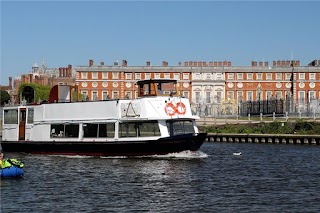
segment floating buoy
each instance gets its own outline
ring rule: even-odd
[[[238,156],[242,154],[241,152],[235,152],[237,153],[233,153],[233,155],[237,155]]]

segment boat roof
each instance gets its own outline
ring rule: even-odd
[[[142,85],[142,84],[157,83],[175,83],[178,81],[174,79],[148,79],[150,80],[145,80],[137,81],[137,84]]]

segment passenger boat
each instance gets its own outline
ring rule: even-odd
[[[196,123],[197,116],[192,115],[189,99],[178,95],[176,80],[156,79],[137,81],[138,93],[138,99],[116,99],[100,101],[73,101],[72,94],[74,89],[77,95],[77,86],[57,85],[51,89],[48,102],[39,104],[21,104],[17,106],[4,106],[3,113],[2,147],[4,152],[20,152],[38,154],[71,155],[106,156],[130,156],[161,155],[189,150],[194,151],[198,150],[206,138],[206,133],[199,133]]]

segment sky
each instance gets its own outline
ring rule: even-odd
[[[268,61],[271,65],[273,60],[299,60],[303,66],[316,59],[320,59],[320,15],[319,11],[320,1],[147,1],[23,1],[1,0],[1,57],[0,84],[7,85],[9,76],[13,77],[30,72],[32,66],[36,61],[40,66],[44,57],[46,66],[51,68],[66,67],[69,63],[74,67],[88,64],[89,59],[93,59],[95,64],[102,61],[107,65],[112,65],[114,61],[127,60],[129,66],[144,66],[148,60],[153,66],[161,65],[163,61],[167,61],[172,66],[185,61],[230,61],[235,66],[250,66],[252,61]]]

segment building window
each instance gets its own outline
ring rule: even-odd
[[[211,103],[211,96],[210,98],[211,92],[206,92],[206,103]]]
[[[196,103],[200,103],[200,92],[195,92],[196,98]]]
[[[282,91],[276,91],[275,94],[276,94],[276,98],[277,100],[282,99]]]
[[[125,98],[128,99],[132,99],[132,92],[130,91],[126,91],[125,94]]]
[[[170,74],[169,73],[165,73],[165,79],[170,79]]]
[[[97,91],[93,91],[92,94],[92,101],[94,101],[98,100],[98,92]]]
[[[175,73],[174,75],[174,79],[179,80],[180,80],[180,74],[179,73]]]
[[[155,79],[160,79],[160,73],[155,73]]]
[[[110,99],[110,98],[107,91],[103,91],[102,96],[103,94],[103,100],[107,100]]]
[[[98,73],[96,72],[92,72],[92,79],[98,79]]]
[[[81,91],[82,97],[83,102],[84,101],[88,101],[89,100],[88,93],[87,91]]]
[[[234,80],[234,74],[232,73],[228,73],[228,80]]]
[[[127,80],[132,79],[132,73],[126,73],[126,79],[129,79]]]
[[[305,78],[305,73],[299,73],[299,80],[304,80]]]
[[[276,73],[276,80],[282,80],[282,73]]]
[[[315,80],[316,78],[316,74],[314,73],[309,73],[309,80]]]
[[[251,73],[247,73],[247,80],[252,80],[253,78],[253,74]]]
[[[266,81],[267,80],[272,80],[272,73],[267,73]]]
[[[146,73],[145,75],[145,79],[151,79],[151,74],[150,73]]]
[[[257,73],[256,76],[257,80],[262,80],[262,73]]]
[[[266,91],[266,94],[267,100],[270,100],[272,96],[272,91]]]
[[[198,80],[202,79],[201,78],[201,77],[200,73],[196,73],[195,75],[195,79]]]
[[[140,80],[141,78],[141,73],[135,73],[135,78],[136,80]]]
[[[217,93],[216,97],[215,95],[216,103],[220,103],[221,101],[222,96],[222,92],[217,92]]]
[[[316,91],[309,91],[308,98],[309,96],[309,101],[316,100]]]
[[[238,73],[237,76],[237,80],[243,80],[243,73]]]
[[[189,73],[183,73],[183,78],[184,80],[188,80],[189,78]]]
[[[103,80],[104,79],[108,79],[108,73],[107,72],[103,72],[102,75]]]
[[[222,73],[216,73],[216,80],[222,80]]]
[[[189,98],[189,92],[187,91],[183,91],[183,97],[188,98]]]
[[[298,94],[298,98],[299,104],[304,104],[305,100],[305,91],[299,91]]]
[[[255,99],[259,100],[263,100],[263,98],[262,91],[257,91],[257,98]]]
[[[231,99],[235,98],[234,97],[234,92],[232,91],[228,91],[228,97],[226,98]]]
[[[113,91],[112,94],[112,98],[114,99],[118,99],[119,98],[119,94],[118,91]]]
[[[81,75],[82,80],[83,79],[87,79],[87,72],[82,72]]]
[[[112,79],[119,79],[119,73],[117,72],[113,72],[112,75]]]
[[[209,80],[211,79],[211,74],[209,73],[206,74],[206,79]]]
[[[286,73],[285,76],[285,80],[291,80],[291,75],[293,74],[289,73]]]
[[[242,101],[243,97],[243,92],[242,91],[238,91],[237,93],[237,97],[238,101]]]
[[[247,101],[252,101],[253,99],[253,91],[247,91]]]

